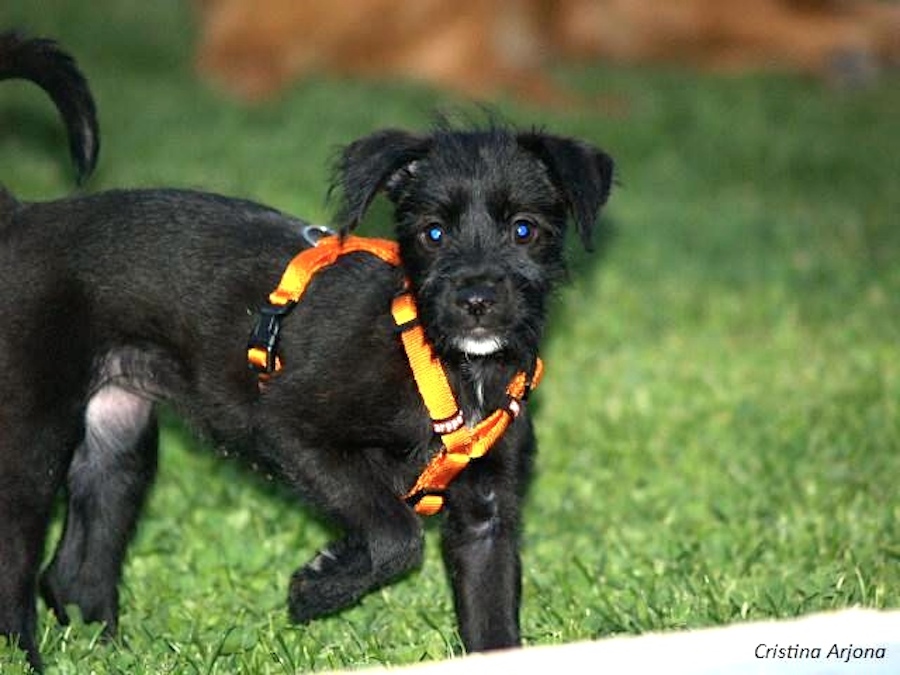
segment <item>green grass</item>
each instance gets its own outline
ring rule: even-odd
[[[506,103],[498,107],[510,120],[583,137],[605,148],[618,159],[621,181],[607,213],[613,236],[599,256],[574,252],[572,283],[560,293],[545,351],[548,371],[535,403],[541,454],[525,517],[523,631],[528,644],[549,644],[616,634],[705,626],[854,606],[900,608],[900,184],[898,180],[900,88],[895,75],[864,91],[837,91],[806,80],[782,76],[708,77],[684,72],[590,68],[560,72],[572,86],[626,103],[622,116],[587,110],[547,111]],[[111,645],[98,644],[99,626],[79,623],[63,629],[41,608],[40,640],[50,673],[279,673],[435,659],[462,653],[432,527],[424,569],[339,616],[300,629],[287,624],[284,601],[290,573],[328,539],[328,529],[275,486],[196,446],[175,424],[166,426],[160,476],[127,564],[122,589],[121,637]],[[18,25],[59,38],[78,55],[98,95],[103,137],[100,168],[89,189],[154,185],[196,186],[257,199],[310,218],[326,219],[327,166],[338,145],[383,125],[424,128],[436,106],[467,106],[422,87],[318,79],[298,85],[276,103],[244,108],[198,82],[190,72],[192,26],[183,1],[6,1],[0,9],[0,26]],[[27,199],[58,197],[71,191],[71,172],[57,115],[40,91],[24,83],[0,84],[0,181]],[[0,671],[13,672],[23,663],[17,652],[0,647]]]

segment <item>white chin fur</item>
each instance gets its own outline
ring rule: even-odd
[[[500,351],[504,346],[503,341],[497,337],[469,337],[457,338],[455,341],[455,347],[460,351],[471,356],[486,356]]]

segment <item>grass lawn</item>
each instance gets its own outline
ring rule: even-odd
[[[897,75],[861,91],[838,91],[804,79],[782,76],[712,77],[686,72],[594,68],[568,68],[559,76],[584,92],[612,96],[626,104],[624,115],[589,110],[547,111],[509,103],[497,107],[510,120],[592,140],[617,158],[620,182],[607,213],[611,236],[599,255],[574,251],[572,282],[560,293],[544,354],[548,373],[535,401],[541,455],[526,514],[522,623],[527,644],[550,644],[617,634],[705,626],[854,606],[900,608],[900,88]],[[436,659],[462,653],[432,527],[424,569],[339,616],[299,628],[288,625],[284,603],[290,573],[329,539],[327,527],[272,484],[198,447],[173,421],[166,426],[159,479],[127,563],[121,593],[121,636],[114,644],[100,645],[98,625],[59,626],[41,607],[39,637],[49,673],[280,673]],[[173,0],[3,0],[0,24],[56,37],[78,56],[97,94],[103,138],[100,167],[87,189],[166,185],[203,188],[256,199],[312,219],[326,220],[327,166],[337,146],[384,125],[427,128],[434,108],[461,103],[422,87],[320,79],[300,84],[276,102],[253,108],[238,106],[196,80],[190,69],[192,27],[186,2]],[[52,198],[73,190],[61,125],[49,100],[33,85],[0,83],[0,180],[25,199]],[[19,653],[0,646],[0,672],[22,668]]]

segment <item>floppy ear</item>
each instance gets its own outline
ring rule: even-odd
[[[586,143],[573,139],[533,132],[518,134],[517,139],[521,147],[536,156],[546,167],[553,183],[563,196],[586,249],[592,250],[592,236],[599,210],[607,201],[613,180],[614,164],[612,158],[602,151]]]
[[[398,130],[389,129],[376,132],[353,142],[344,148],[338,160],[331,190],[340,190],[342,202],[339,213],[339,221],[342,232],[347,232],[355,228],[363,218],[369,206],[379,191],[387,188],[391,193],[401,171],[411,171],[413,163],[427,153],[429,146],[429,138]],[[391,194],[393,200],[397,195]]]

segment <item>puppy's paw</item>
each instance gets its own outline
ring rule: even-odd
[[[39,586],[40,594],[48,607],[53,613],[60,624],[64,626],[69,625],[70,621],[65,605],[66,603],[56,581],[52,579],[51,575],[45,573],[40,579]]]
[[[69,625],[70,619],[67,607],[76,606],[80,612],[82,620],[87,623],[98,622],[105,624],[101,635],[103,639],[111,639],[116,636],[118,624],[118,596],[116,589],[103,584],[64,580],[54,567],[41,576],[39,586],[40,594],[61,625]]]
[[[395,537],[384,537],[368,540],[346,538],[330,545],[319,553],[308,563],[293,574],[289,592],[289,610],[292,621],[302,624],[323,616],[329,615],[354,605],[365,595],[396,579],[422,563],[423,541],[417,528],[409,536]]]
[[[353,605],[370,589],[371,567],[368,554],[365,548],[345,540],[341,540],[322,550],[308,563],[293,574],[289,592],[289,609],[292,622],[303,624],[317,618],[331,614]]]

